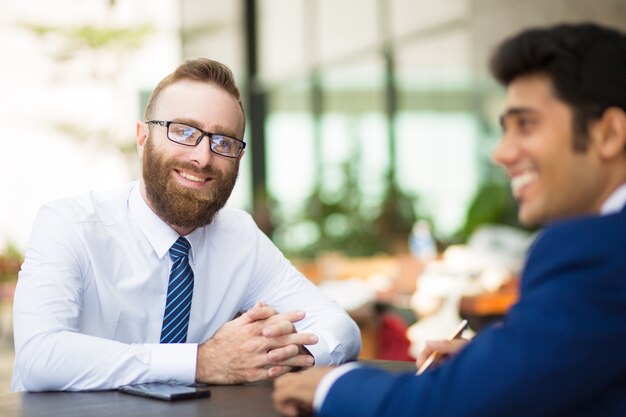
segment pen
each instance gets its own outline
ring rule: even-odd
[[[416,374],[419,375],[428,369],[435,361],[440,356],[439,352],[432,352],[426,360],[418,370]],[[459,337],[467,327],[467,320],[462,320],[448,338],[449,341],[453,340]]]

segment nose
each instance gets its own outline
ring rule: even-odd
[[[491,159],[495,164],[500,165],[505,167],[514,163],[518,159],[519,155],[519,150],[512,139],[507,137],[506,133],[504,133],[497,144],[492,152]]]
[[[210,149],[210,138],[207,136],[203,136],[198,144],[194,147],[190,148],[189,157],[191,161],[196,163],[198,166],[203,167],[208,165],[213,155]]]

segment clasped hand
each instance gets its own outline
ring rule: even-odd
[[[288,372],[294,368],[314,366],[314,359],[303,346],[317,343],[319,337],[310,333],[297,333],[294,324],[305,317],[304,311],[293,311],[280,314],[264,303],[259,302],[254,307],[235,319],[224,324],[213,337],[198,347],[196,374],[196,382],[223,384],[230,384],[275,378]]]

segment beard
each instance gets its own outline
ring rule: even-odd
[[[211,165],[201,169],[189,163],[172,160],[167,160],[157,152],[152,143],[152,138],[148,137],[145,145],[142,172],[147,196],[152,208],[161,219],[170,225],[186,228],[197,228],[210,224],[218,211],[223,208],[231,194],[238,175],[240,161],[236,160],[232,168],[227,171],[223,172]],[[172,177],[173,168],[180,168],[200,177],[212,177],[208,188],[201,190],[193,189],[182,186]]]

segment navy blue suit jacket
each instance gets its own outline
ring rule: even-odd
[[[521,279],[520,300],[510,311],[503,324],[483,331],[458,355],[434,370],[419,376],[408,374],[390,374],[377,369],[358,368],[339,378],[331,388],[320,410],[320,416],[396,417],[409,416],[537,417],[542,416],[626,416],[626,209],[617,214],[582,218],[560,222],[549,227],[540,235],[531,248]]]

